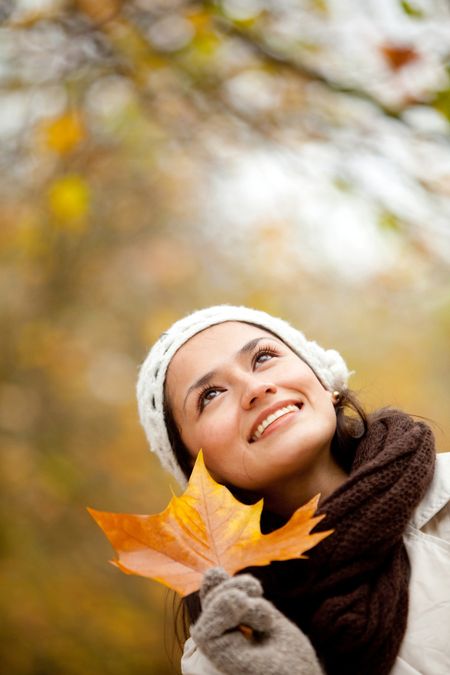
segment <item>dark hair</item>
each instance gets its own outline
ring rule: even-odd
[[[362,437],[366,434],[369,424],[369,419],[362,405],[353,391],[347,389],[342,392],[335,407],[336,415],[336,430],[331,443],[331,451],[337,463],[348,473],[350,472],[355,450]],[[181,599],[175,611],[175,637],[178,647],[182,649],[182,644],[189,636],[189,626],[196,621],[201,611],[201,607],[198,592]],[[178,463],[188,480],[192,470],[192,462],[190,454],[183,442],[167,397],[164,396],[164,416],[169,439]],[[240,495],[238,490],[232,489],[234,495],[239,499]]]

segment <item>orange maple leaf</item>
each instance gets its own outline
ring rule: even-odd
[[[117,553],[118,558],[113,563],[126,573],[139,575],[157,580],[185,596],[199,589],[205,572],[212,567],[221,566],[231,575],[246,567],[267,564],[272,561],[307,557],[302,554],[313,547],[333,531],[311,533],[312,528],[326,516],[315,516],[320,494],[296,511],[284,526],[266,535],[261,533],[260,522],[263,499],[252,505],[245,505],[236,500],[227,488],[217,483],[207,472],[200,450],[187,489],[180,498],[174,495],[164,511],[155,515],[116,514],[88,509],[91,515],[101,527]]]

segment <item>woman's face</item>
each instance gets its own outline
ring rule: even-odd
[[[271,486],[295,475],[314,475],[314,466],[329,457],[331,441],[336,428],[336,418],[331,393],[325,389],[309,366],[280,340],[261,328],[238,322],[227,322],[210,327],[196,335],[183,345],[173,358],[168,370],[166,382],[166,394],[183,441],[193,460],[202,448],[207,468],[217,481],[264,495],[270,491]]]

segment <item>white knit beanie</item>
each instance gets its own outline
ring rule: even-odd
[[[218,305],[197,311],[177,321],[161,336],[150,350],[140,370],[137,385],[137,396],[140,419],[143,426],[152,451],[157,455],[163,467],[174,476],[182,487],[186,486],[187,481],[177,461],[169,440],[164,415],[164,388],[166,373],[172,358],[179,348],[193,336],[211,326],[228,321],[237,321],[256,325],[275,334],[305,361],[311,367],[326,389],[342,391],[346,386],[350,374],[341,355],[336,350],[325,350],[315,342],[307,340],[303,334],[284,320],[272,316],[264,312],[242,306]]]

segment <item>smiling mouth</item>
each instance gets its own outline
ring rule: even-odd
[[[272,424],[277,420],[286,415],[290,413],[298,412],[303,406],[303,402],[298,404],[290,404],[282,407],[274,412],[270,414],[260,423],[250,439],[251,443],[255,442],[260,439],[268,427]]]

